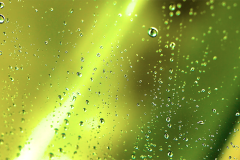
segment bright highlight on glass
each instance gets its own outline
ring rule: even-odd
[[[132,1],[128,6],[126,10],[126,15],[130,16],[132,13],[136,5],[136,0],[134,1]]]

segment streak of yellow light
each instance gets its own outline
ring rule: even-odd
[[[37,160],[48,156],[44,155],[44,154],[47,148],[47,147],[53,138],[54,137],[54,133],[53,129],[48,126],[53,125],[53,128],[57,128],[61,125],[55,121],[63,122],[66,117],[66,114],[60,114],[62,113],[66,113],[71,109],[68,107],[64,107],[75,103],[71,101],[71,97],[65,101],[61,107],[57,108],[55,112],[50,114],[45,118],[34,128],[30,137],[29,138],[30,142],[31,143],[24,146],[19,157],[15,158],[15,160],[28,160],[33,159]],[[95,54],[89,54],[91,55],[87,55],[87,59],[91,59],[91,61],[96,63],[89,63],[88,68],[94,68],[94,66],[100,66],[98,67],[101,71],[102,68],[101,61],[97,58]],[[114,28],[107,33],[106,37],[112,37],[107,40],[107,42],[105,39],[105,44],[102,45],[107,46],[115,40],[120,38],[111,35],[117,35],[117,34]],[[92,76],[92,72],[88,71],[82,77],[82,81],[80,82],[86,86],[88,85],[90,77]],[[128,14],[132,13],[136,6],[137,2],[136,0],[129,3],[125,13]],[[106,24],[105,23],[109,21],[108,19],[102,19],[98,21],[102,22],[99,26],[99,28],[95,30],[94,34],[100,32],[102,27]],[[125,27],[125,24],[128,23],[129,19],[124,19],[124,23],[121,23],[120,28],[126,28],[124,29],[127,33],[128,28]],[[91,41],[91,37],[89,36],[86,40],[84,45],[82,46],[87,46],[87,42]],[[144,1],[140,1],[138,6],[143,6]],[[110,9],[109,9],[101,11],[106,13],[110,12]],[[80,86],[76,87],[76,92],[82,87]],[[109,53],[110,49],[110,46],[108,51],[107,49],[104,53]],[[106,54],[102,54],[103,58],[108,56]],[[60,117],[58,118],[60,119],[52,118],[55,113],[55,117]],[[77,59],[78,58],[80,57],[77,57],[78,52],[75,53]],[[74,80],[76,82],[72,84],[77,84],[77,80]],[[85,33],[86,35],[90,35],[89,33]],[[89,120],[93,119],[89,116]],[[64,68],[64,65],[60,67]],[[88,153],[85,154],[88,155]],[[67,158],[66,156],[65,159]]]
[[[218,160],[225,160],[230,159],[231,156],[231,159],[236,159],[236,160],[240,159],[240,153],[239,149],[240,145],[240,133],[239,135],[240,124],[237,124],[235,128],[234,126],[234,130],[231,134],[231,137],[230,138],[221,150],[220,154],[219,155]]]

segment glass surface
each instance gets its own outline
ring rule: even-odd
[[[234,0],[80,0],[17,0],[6,0],[0,3],[0,13],[4,18],[4,22],[0,24],[0,87],[1,91],[0,112],[0,159],[7,160],[46,160],[50,159],[69,160],[112,160],[147,159],[214,160],[240,159],[239,145],[240,147],[239,120],[240,104],[239,99],[240,79],[240,21],[240,0]]]

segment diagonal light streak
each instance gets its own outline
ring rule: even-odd
[[[28,138],[30,143],[25,145],[21,151],[20,156],[14,159],[17,160],[35,160],[42,159],[47,148],[47,147],[53,138],[54,136],[54,130],[52,129],[55,128],[59,128],[61,124],[66,117],[66,114],[62,114],[62,113],[66,113],[70,111],[71,109],[69,106],[74,104],[73,100],[72,102],[72,97],[69,97],[63,104],[61,107],[56,108],[55,112],[50,113],[47,117],[46,117],[33,129],[32,133]],[[92,54],[87,58],[94,62],[96,63],[88,63],[88,68],[93,69],[96,65],[101,70],[103,66],[102,64],[101,66],[102,61],[101,60],[97,58],[96,54]],[[119,37],[113,36],[113,32],[116,32],[115,29],[113,29],[107,33],[106,37],[111,37],[102,45],[106,45],[106,46],[112,42],[117,39],[121,39]],[[81,84],[88,85],[90,81],[89,80],[92,75],[91,71],[87,71],[81,78]],[[126,14],[132,13],[136,5],[136,1],[131,1],[126,10]],[[108,22],[108,20],[103,18],[99,21],[101,22],[99,29],[96,29],[95,33],[98,34],[97,33],[102,30],[100,28],[106,24],[104,23]],[[124,19],[124,23],[121,23],[119,27],[123,29],[127,22],[128,23],[129,23],[129,19]],[[91,42],[91,37],[90,35],[84,43],[83,46],[87,46],[87,42]],[[82,87],[80,86],[79,85],[77,89],[76,87],[75,93]],[[103,59],[107,57],[107,54],[102,54]],[[110,49],[106,50],[105,49],[105,53],[109,53]],[[74,80],[76,82],[72,84],[77,84],[77,80]],[[53,128],[49,126],[53,124]],[[138,5],[142,7],[142,4]],[[102,11],[104,12],[108,12],[108,10],[106,11]],[[57,123],[58,120],[61,123]],[[127,32],[128,28],[125,31]],[[76,55],[77,57],[77,53],[75,53]],[[140,2],[143,3],[144,1]],[[63,158],[66,159],[67,157]],[[114,34],[117,35],[116,33]],[[65,66],[60,66],[63,67]]]

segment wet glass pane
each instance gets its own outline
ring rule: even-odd
[[[59,1],[53,0],[5,0],[0,3],[0,87],[1,91],[0,112],[0,159],[7,160],[47,160],[51,159],[68,160],[127,160],[131,159],[142,160],[154,159],[164,160],[168,159],[191,160],[215,160],[240,159],[239,148],[240,143],[239,126],[240,105],[239,100],[240,32],[240,0],[234,0],[63,0]]]

